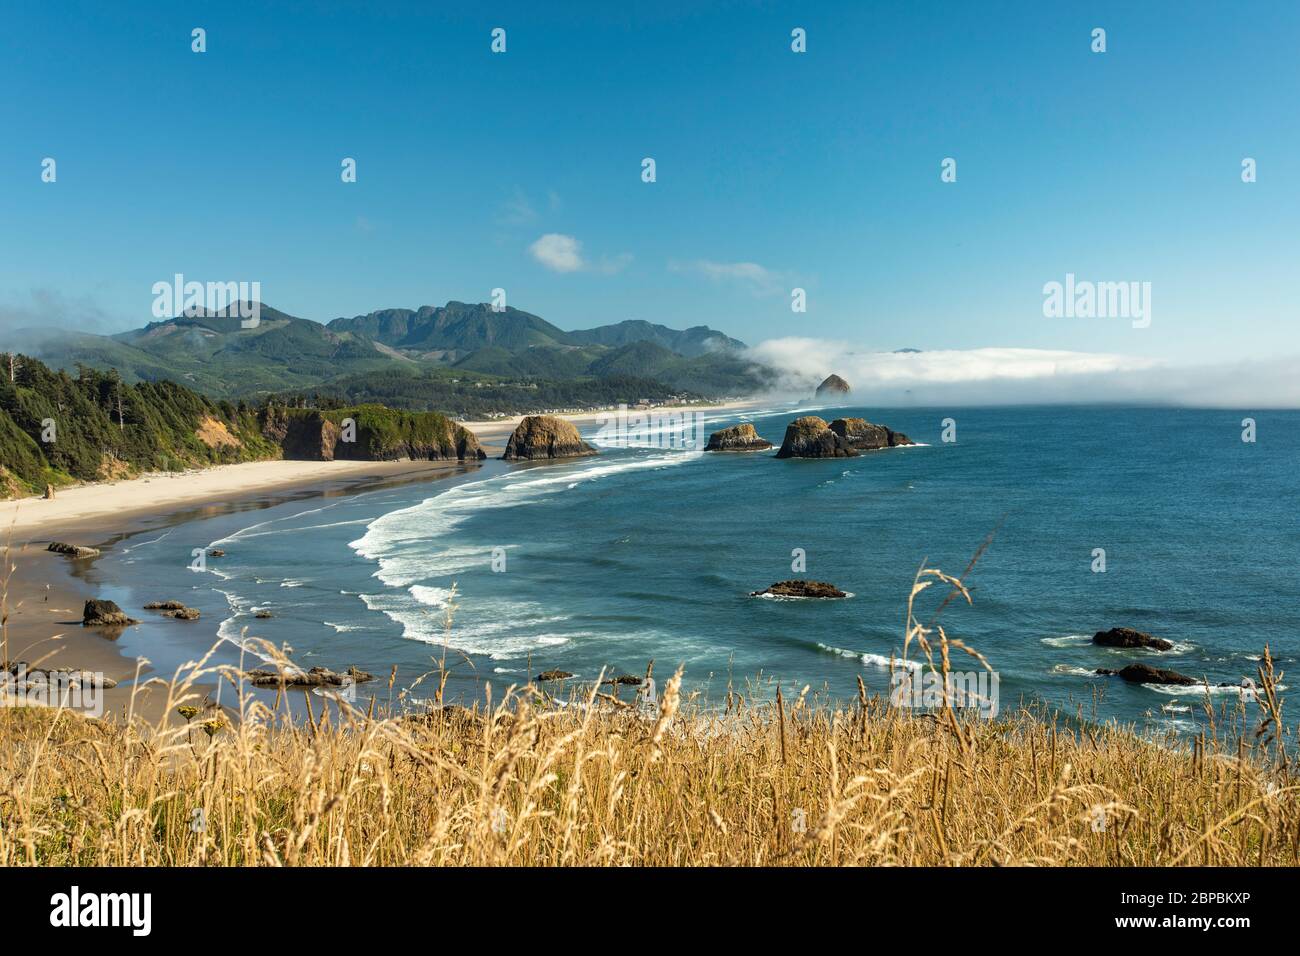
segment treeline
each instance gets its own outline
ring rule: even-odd
[[[287,393],[279,396],[279,401],[292,405],[308,404],[324,408],[376,403],[399,409],[418,410],[436,409],[448,414],[469,419],[484,418],[494,414],[516,415],[561,408],[594,408],[623,403],[633,404],[642,399],[654,402],[701,397],[692,393],[674,389],[656,380],[629,376],[615,376],[567,381],[503,382],[452,382],[443,375],[426,375],[392,372],[351,376],[321,385],[309,398],[301,393]]]
[[[243,403],[211,400],[169,380],[126,384],[117,373],[78,365],[76,376],[50,369],[38,360],[20,355],[4,355],[0,361],[0,493],[10,496],[43,491],[45,486],[120,477],[147,470],[177,471],[192,467],[276,457],[279,449],[261,434],[256,410]]]

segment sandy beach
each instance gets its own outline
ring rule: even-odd
[[[53,500],[31,497],[0,503],[0,528],[7,556],[3,589],[9,661],[23,660],[45,667],[69,667],[99,671],[123,685],[105,693],[108,710],[121,710],[128,706],[138,661],[119,652],[109,635],[80,626],[83,602],[98,595],[87,577],[95,558],[73,559],[46,551],[49,541],[62,541],[105,551],[129,536],[254,503],[272,504],[291,499],[352,494],[402,483],[433,481],[474,469],[478,465],[441,461],[300,461],[278,460],[225,465],[177,473],[151,473],[127,480],[80,485],[58,490]],[[478,436],[488,456],[500,455],[511,432],[523,416],[463,424]],[[656,413],[736,411],[755,406],[747,401],[716,405],[653,409]],[[580,427],[597,424],[602,412],[562,415]],[[147,690],[135,708],[149,718],[155,715]]]

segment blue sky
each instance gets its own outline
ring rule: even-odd
[[[150,321],[151,285],[178,272],[198,281],[259,281],[267,304],[318,321],[388,307],[480,300],[504,286],[510,303],[570,329],[637,317],[678,327],[706,323],[750,342],[801,335],[883,349],[1012,347],[1109,352],[1191,362],[1300,353],[1300,324],[1291,283],[1300,271],[1299,5],[1292,3],[638,3],[488,4],[253,3],[8,4],[0,34],[0,307],[23,324],[57,321],[103,332]],[[1152,322],[1044,317],[1042,286],[1071,272],[1086,280],[1152,282]],[[558,272],[529,250],[545,234],[576,239],[582,267]],[[807,289],[808,313],[791,313],[789,289]],[[191,28],[206,28],[208,52],[191,53]],[[342,158],[357,159],[358,182],[340,182]],[[492,28],[507,29],[507,53],[490,52]],[[792,28],[806,28],[808,53],[790,51]],[[1242,157],[1257,159],[1258,182],[1241,182]],[[1107,53],[1090,51],[1092,28],[1107,29]],[[944,157],[957,159],[957,183],[939,181]],[[641,182],[641,159],[655,157],[658,182]],[[40,182],[45,156],[57,159],[57,183]]]

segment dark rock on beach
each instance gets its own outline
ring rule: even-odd
[[[70,544],[62,542],[52,542],[47,546],[47,551],[66,555],[79,558],[96,556],[100,553],[97,549],[89,547]]]
[[[1091,643],[1102,646],[1124,648],[1146,648],[1162,651],[1170,650],[1174,646],[1172,642],[1128,627],[1118,627],[1103,631],[1095,632]]]
[[[804,416],[788,424],[782,445],[776,456],[778,458],[831,458],[854,457],[860,453],[848,445],[844,438],[832,431],[824,420],[815,416]]]
[[[786,597],[825,598],[842,598],[847,597],[847,593],[828,583],[808,580],[788,580],[776,583],[761,591],[750,592],[752,597],[767,594]]]
[[[758,436],[752,424],[744,423],[714,432],[710,436],[705,448],[706,451],[733,451],[737,452],[766,450],[773,447],[772,443]]]
[[[851,387],[843,378],[835,374],[830,374],[817,388],[815,394],[819,398],[832,398],[844,396],[851,392]]]
[[[0,666],[20,681],[19,690],[29,690],[34,685],[48,684],[54,682],[68,688],[98,687],[102,689],[110,689],[117,686],[117,682],[98,673],[69,667],[61,668],[31,668],[25,660]]]
[[[375,676],[350,666],[345,673],[337,673],[323,667],[314,667],[305,672],[297,671],[279,671],[267,669],[256,669],[245,672],[245,676],[254,687],[276,687],[282,683],[287,687],[297,688],[306,687],[342,686],[345,682],[360,683],[374,680]]]
[[[571,422],[554,416],[528,416],[523,419],[510,438],[502,458],[506,460],[530,460],[584,457],[598,454],[597,450],[581,440],[578,430]]]
[[[1141,663],[1132,663],[1119,670],[1100,668],[1096,673],[1103,676],[1117,676],[1130,683],[1145,683],[1184,686],[1203,684],[1202,680],[1196,679],[1172,670],[1157,668]]]
[[[872,423],[860,418],[840,418],[830,423],[829,428],[843,439],[849,447],[859,450],[873,450],[915,444],[906,435],[894,431],[883,425]]]
[[[82,625],[87,627],[136,625],[140,622],[129,617],[111,600],[90,599],[85,602],[83,609],[83,618]]]

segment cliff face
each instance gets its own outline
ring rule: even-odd
[[[907,436],[881,425],[868,422],[860,418],[843,418],[832,421],[829,427],[851,447],[860,450],[874,450],[889,447],[915,444]]]
[[[817,397],[839,397],[851,393],[851,388],[846,380],[835,374],[830,374],[818,387],[815,393]]]
[[[262,434],[280,446],[284,458],[294,460],[480,460],[486,457],[474,433],[436,413],[405,413],[374,406],[360,406],[356,408],[326,412],[272,407],[263,412]]]
[[[797,419],[788,425],[781,449],[777,452],[776,458],[828,458],[855,457],[860,453],[847,444],[844,438],[832,430],[823,419],[815,416],[807,416]]]
[[[717,431],[711,434],[706,446],[705,451],[757,451],[773,448],[772,444],[758,436],[753,424],[744,423]]]
[[[582,441],[576,427],[566,420],[552,416],[528,416],[523,419],[510,438],[502,458],[506,460],[533,460],[578,457],[598,454],[597,450]]]

